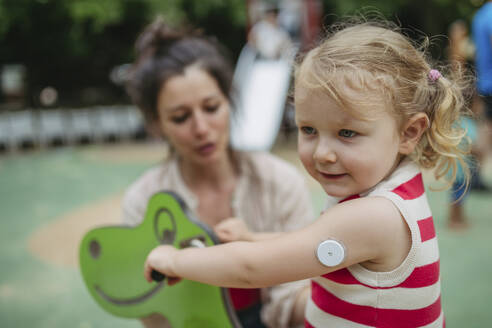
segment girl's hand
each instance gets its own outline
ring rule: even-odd
[[[151,275],[152,270],[155,270],[165,275],[168,280],[168,283],[171,284],[177,282],[176,275],[174,272],[173,267],[174,259],[177,254],[179,250],[172,246],[166,245],[162,245],[153,249],[148,255],[144,265],[144,276],[148,282],[153,282]]]
[[[218,224],[214,227],[214,231],[220,240],[220,241],[225,243],[235,241],[252,241],[253,237],[251,232],[248,228],[245,223],[242,219],[232,217],[224,220]]]

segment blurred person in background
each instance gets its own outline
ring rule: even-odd
[[[292,49],[292,42],[288,33],[279,23],[279,9],[277,5],[271,4],[266,4],[263,14],[259,21],[254,24],[248,35],[248,42],[257,52],[261,59],[277,59],[281,57],[285,51],[288,51]]]
[[[484,113],[488,127],[487,135],[488,151],[490,151],[492,122],[492,0],[489,0],[480,8],[473,18],[472,29],[473,40],[476,48],[475,61],[477,77],[477,89],[483,101]]]
[[[303,177],[292,165],[268,153],[251,153],[237,151],[231,148],[229,140],[229,127],[232,110],[232,68],[216,40],[190,32],[186,33],[169,27],[160,18],[146,28],[136,41],[137,58],[132,68],[128,88],[133,101],[141,110],[151,133],[164,138],[169,146],[169,156],[163,163],[148,170],[127,189],[123,202],[123,219],[126,224],[137,225],[143,220],[149,198],[155,193],[162,190],[171,190],[181,196],[193,214],[203,222],[212,227],[222,242],[262,238],[262,233],[294,230],[306,225],[314,218],[308,191]],[[288,327],[303,323],[303,313],[292,313],[296,304],[309,294],[308,280],[264,289],[229,289],[234,308],[243,327]],[[161,315],[155,314],[141,320],[146,327],[170,327]]]
[[[471,144],[471,152],[467,157],[467,161],[471,171],[471,179],[469,189],[484,191],[489,189],[484,183],[480,172],[482,164],[487,152],[487,137],[481,135],[486,128],[479,118],[483,115],[482,104],[473,82],[465,86],[463,91],[466,101],[466,106],[471,109],[472,116],[464,116],[460,123],[463,129],[467,131],[467,135],[468,139]],[[456,20],[449,26],[448,35],[449,40],[448,57],[454,74],[461,75],[472,76],[474,68],[475,47],[469,36],[467,24],[462,20]],[[465,215],[464,202],[468,195],[469,190],[465,183],[462,169],[459,166],[456,180],[451,189],[448,219],[448,227],[453,230],[461,230],[468,227],[469,222]]]
[[[279,25],[287,31],[290,37],[294,43],[298,43],[301,41],[301,37],[302,19],[304,15],[304,7],[303,0],[283,0],[280,2],[281,8],[279,11],[278,18]],[[304,18],[307,19],[307,17]]]
[[[453,66],[453,69],[457,70],[462,69],[467,69],[473,64],[475,53],[475,46],[470,38],[467,25],[464,20],[458,19],[452,23],[449,27],[448,34],[449,43],[448,52],[448,58]]]

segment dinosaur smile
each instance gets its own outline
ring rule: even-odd
[[[162,288],[165,282],[166,281],[161,281],[152,289],[142,295],[131,298],[116,298],[108,295],[97,285],[94,286],[95,291],[103,298],[107,301],[116,305],[131,305],[140,303],[150,298]]]

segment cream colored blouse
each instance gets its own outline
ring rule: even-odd
[[[250,230],[257,232],[270,232],[295,230],[310,224],[314,218],[311,200],[304,178],[293,165],[271,154],[270,153],[239,153],[240,176],[232,200],[233,217],[243,218]],[[198,199],[186,186],[179,170],[177,158],[172,157],[161,165],[152,168],[147,171],[128,188],[123,200],[123,222],[130,225],[137,225],[143,220],[148,200],[154,193],[164,190],[172,190],[181,196],[194,215],[198,207]],[[262,290],[263,307],[261,315],[264,322],[268,327],[277,328],[288,327],[293,304],[298,291],[308,284],[308,280],[280,285]]]

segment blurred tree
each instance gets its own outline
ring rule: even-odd
[[[171,24],[187,24],[204,30],[205,34],[214,35],[231,51],[234,60],[246,40],[246,0],[34,0],[0,0],[0,64],[23,64],[27,70],[27,93],[34,96],[27,100],[29,105],[36,106],[39,92],[45,86],[53,86],[59,91],[60,104],[75,103],[82,105],[120,101],[127,101],[122,88],[111,83],[108,75],[114,66],[132,61],[134,41],[138,34],[155,16],[160,14]],[[476,9],[482,4],[483,0],[323,0],[326,25],[340,17],[358,12],[361,8],[370,6],[389,19],[399,21],[401,26],[420,30],[429,35],[446,35],[449,24],[459,18],[469,22]],[[446,38],[437,38],[435,49],[444,49]],[[440,50],[434,50],[433,55],[440,56]]]
[[[342,17],[349,15],[353,15],[361,11],[365,12],[375,10],[388,19],[397,22],[402,28],[408,28],[409,37],[420,39],[423,35],[432,36],[432,43],[431,52],[433,56],[442,59],[447,42],[446,36],[449,25],[458,18],[470,23],[475,11],[483,4],[484,0],[323,0],[325,19],[325,24],[331,23]]]
[[[227,46],[234,56],[237,56],[244,45],[246,41],[246,0],[209,0],[205,1],[187,0],[181,0],[181,7],[187,15],[187,21],[195,26],[202,27],[208,34],[217,36],[220,41]]]
[[[27,69],[27,90],[29,95],[28,104],[36,107],[39,90],[50,85],[58,90],[61,104],[82,105],[111,102],[125,99],[123,89],[111,83],[108,76],[114,66],[133,61],[133,44],[139,32],[157,15],[162,15],[171,24],[178,24],[187,21],[189,25],[202,28],[207,34],[217,35],[222,42],[236,54],[244,41],[245,6],[242,0],[214,0],[206,1],[170,0],[0,0],[0,63],[5,64],[15,63],[25,65]]]

